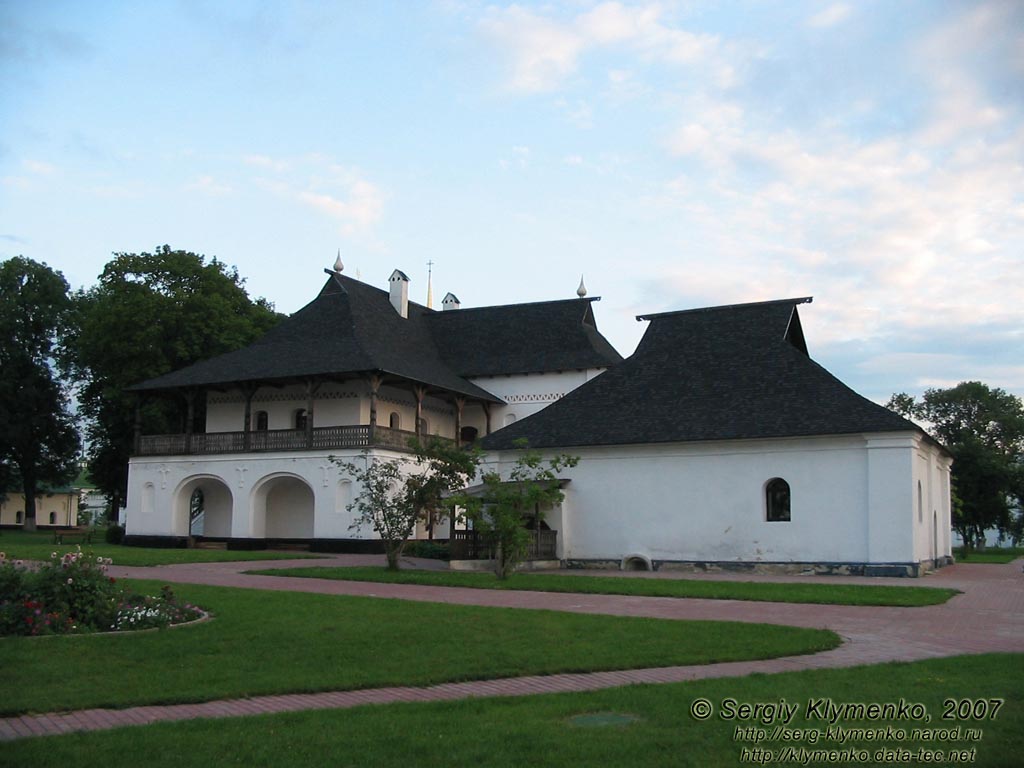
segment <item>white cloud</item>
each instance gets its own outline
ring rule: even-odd
[[[848,5],[844,3],[834,3],[811,17],[807,20],[807,26],[814,28],[827,28],[835,26],[847,20],[850,16],[852,12],[852,8]]]
[[[578,70],[582,57],[597,49],[626,48],[652,60],[681,64],[693,64],[706,58],[717,49],[717,36],[692,32],[663,23],[661,6],[657,4],[627,6],[617,2],[604,2],[571,18],[562,20],[516,5],[500,9],[491,9],[480,25],[485,33],[506,49],[512,59],[512,72],[509,84],[512,89],[530,92],[552,91]]]
[[[217,182],[211,175],[201,175],[194,181],[184,186],[187,191],[199,192],[206,195],[218,197],[231,194],[234,191],[230,185]]]

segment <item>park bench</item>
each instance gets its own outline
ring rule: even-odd
[[[92,529],[71,528],[55,530],[53,542],[56,544],[65,544],[78,543],[87,544],[91,543],[92,533]]]

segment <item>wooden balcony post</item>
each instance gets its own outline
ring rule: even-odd
[[[454,399],[455,409],[455,437],[456,445],[461,445],[462,416],[465,403],[465,397],[457,397]]]
[[[195,412],[194,410],[196,394],[195,390],[190,389],[185,391],[186,407],[185,442],[185,453],[190,454],[192,450],[192,437]]]
[[[134,414],[133,437],[133,451],[138,455],[141,445],[141,424],[142,420],[141,411],[141,396],[137,396],[135,401]]]
[[[243,446],[245,451],[251,450],[251,432],[252,400],[258,388],[258,385],[248,385],[242,389],[245,396],[244,417]]]
[[[489,435],[491,431],[491,403],[485,401],[482,404],[484,410],[485,416],[485,435]]]
[[[413,389],[416,399],[415,434],[419,440],[422,436],[423,400],[426,393],[426,387],[419,385],[415,385]]]
[[[307,404],[306,413],[305,434],[306,448],[313,448],[314,420],[314,408],[315,396],[320,387],[321,383],[315,383],[313,379],[307,379],[306,384]]]

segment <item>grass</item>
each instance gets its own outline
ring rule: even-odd
[[[1024,547],[1002,547],[998,548],[988,547],[984,551],[972,550],[968,556],[964,557],[963,546],[954,549],[954,556],[958,562],[967,563],[992,564],[1005,564],[1024,556]]]
[[[684,598],[699,598],[800,603],[887,606],[920,606],[944,603],[959,592],[953,589],[940,588],[809,583],[782,583],[634,578],[582,575],[517,573],[502,582],[491,573],[405,570],[394,572],[378,567],[310,567],[250,571],[258,574],[408,584],[477,588]]]
[[[832,631],[727,622],[694,622],[464,606],[379,599],[181,585],[174,587],[178,597],[213,611],[215,621],[155,633],[0,639],[0,714],[197,701],[263,694],[409,685],[539,674],[698,664],[812,653],[837,646],[841,640]],[[159,589],[160,582],[131,582],[152,593]]]
[[[370,766],[382,768],[487,766],[493,768],[634,765],[670,768],[736,766],[743,748],[868,749],[868,764],[900,762],[871,757],[880,749],[932,750],[975,749],[974,766],[1018,766],[1024,749],[1024,655],[996,654],[843,669],[810,671],[653,686],[633,686],[593,692],[424,704],[399,704],[232,719],[200,720],[5,743],[0,764],[62,768],[67,765],[116,767],[144,765],[148,768],[235,765],[282,768]],[[906,730],[906,740],[853,741],[844,745],[825,739],[827,723],[804,720],[807,701],[821,696],[839,702],[922,702],[932,717],[932,722],[841,720],[843,728],[874,728],[889,725]],[[813,729],[822,738],[757,744],[736,738],[736,726],[762,726],[757,722],[727,722],[718,717],[722,700],[730,697],[742,702],[796,702],[802,706],[789,728]],[[941,721],[944,699],[1006,699],[996,718],[980,721]],[[585,728],[572,724],[574,715],[621,712],[638,718],[627,725]],[[913,728],[962,727],[958,739],[936,742],[913,738]],[[689,707],[699,697],[714,703],[717,715],[704,722],[693,719]],[[964,739],[967,726],[981,731],[981,741]],[[812,763],[858,764],[846,759]]]
[[[183,563],[316,558],[311,554],[276,551],[252,551],[152,548],[108,544],[103,541],[103,529],[95,530],[92,544],[71,544],[57,545],[53,543],[53,533],[49,531],[28,532],[8,529],[0,532],[0,551],[4,551],[9,559],[36,560],[49,560],[52,552],[57,552],[59,556],[67,552],[75,552],[79,547],[98,556],[111,558],[116,566],[152,566]]]

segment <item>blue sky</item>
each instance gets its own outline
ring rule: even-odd
[[[22,254],[60,269],[75,287],[91,284],[113,252],[150,251],[162,243],[218,257],[247,277],[249,290],[290,313],[314,297],[339,248],[348,273],[383,288],[394,266],[410,274],[413,299],[425,301],[427,261],[433,261],[435,306],[450,289],[468,306],[573,297],[582,272],[606,336],[628,355],[644,330],[636,314],[803,295],[816,297],[800,311],[812,356],[864,395],[883,401],[891,394],[975,379],[1024,395],[1024,5],[1014,2],[581,2],[507,4],[464,2],[80,2],[0,0],[0,259]]]

